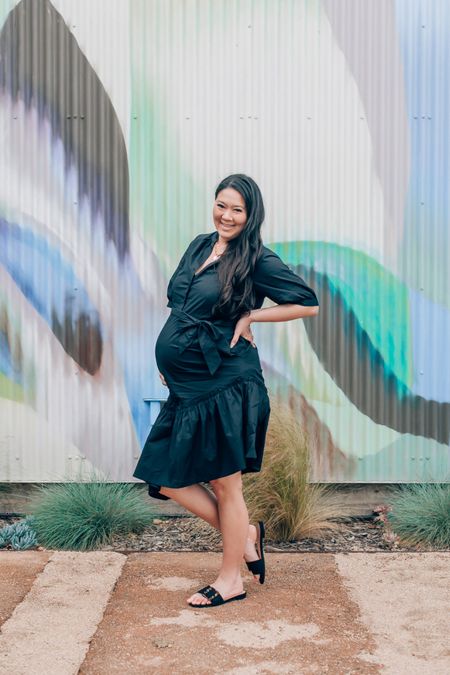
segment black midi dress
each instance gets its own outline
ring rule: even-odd
[[[169,393],[149,433],[133,475],[147,483],[150,496],[160,499],[169,499],[159,492],[161,486],[177,488],[226,476],[238,472],[260,472],[270,411],[270,402],[261,367],[258,351],[246,338],[241,337],[232,349],[230,345],[237,321],[213,318],[211,311],[219,296],[218,261],[214,261],[196,273],[209,256],[218,237],[218,232],[198,235],[189,245],[170,280],[167,291],[168,303],[171,312],[156,341],[155,355],[158,368],[166,380]],[[260,308],[266,296],[278,304],[289,303],[312,306],[319,305],[315,292],[271,250],[264,245],[254,270],[253,281],[256,297],[254,308]]]

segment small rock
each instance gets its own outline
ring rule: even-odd
[[[153,644],[158,648],[165,648],[173,646],[171,642],[170,644],[167,640],[161,639],[155,639],[154,641],[153,639]]]

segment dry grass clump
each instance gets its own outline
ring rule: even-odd
[[[271,403],[271,413],[267,436],[262,471],[256,474],[243,474],[243,490],[251,521],[263,520],[269,537],[275,541],[285,541],[296,540],[307,537],[316,537],[326,531],[334,531],[343,529],[344,525],[330,519],[350,515],[349,507],[344,503],[342,495],[333,487],[309,482],[310,470],[310,457],[307,435],[289,407],[279,400]]]

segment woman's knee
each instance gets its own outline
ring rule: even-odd
[[[192,492],[192,488],[197,486],[200,484],[192,484],[194,485],[183,486],[185,487],[174,488],[162,486],[160,487],[159,492],[173,499],[176,499],[176,496],[179,495],[188,494]]]
[[[240,471],[230,475],[209,481],[214,492],[217,498],[225,497],[229,495],[233,495],[237,493],[242,493],[242,473]]]
[[[181,488],[173,488],[162,486],[161,486],[159,490],[160,493],[169,497],[172,498],[186,490],[187,489],[183,487]]]

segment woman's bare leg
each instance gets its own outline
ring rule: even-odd
[[[175,488],[161,487],[160,492],[169,497],[187,509],[207,522],[217,530],[221,530],[220,523],[220,518],[217,499],[206,487],[200,484],[196,484],[181,488]],[[259,559],[255,546],[256,536],[256,528],[253,524],[249,524],[245,547],[244,558],[247,562]],[[259,580],[259,575],[254,575],[254,580]]]
[[[226,599],[243,592],[243,584],[240,572],[241,561],[244,553],[249,529],[248,511],[242,493],[242,477],[240,471],[229,476],[211,481],[217,499],[219,516],[223,541],[223,551],[222,564],[217,579],[210,584]],[[195,592],[186,602],[196,604],[210,604],[209,600]]]
[[[161,487],[160,492],[169,497],[187,509],[207,522],[215,528],[220,530],[220,522],[216,497],[205,487],[199,484],[196,484],[185,487],[179,488],[173,488]]]

